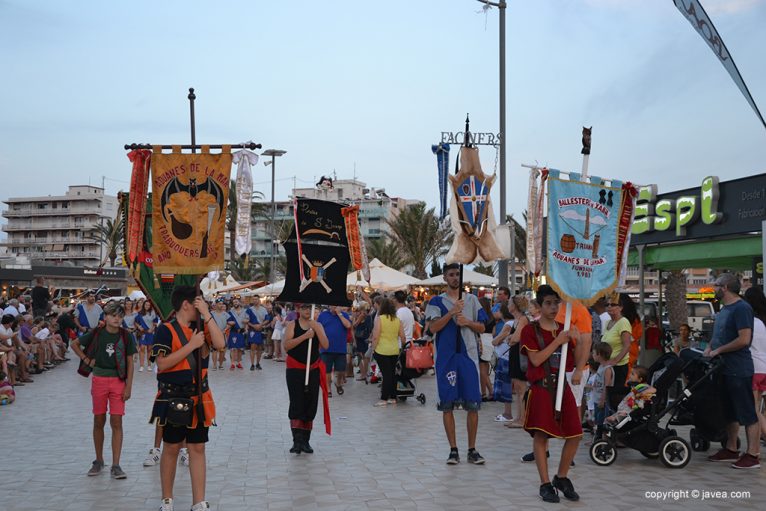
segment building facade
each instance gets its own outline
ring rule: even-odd
[[[98,266],[103,258],[105,248],[95,237],[94,229],[100,224],[108,219],[114,219],[118,209],[118,201],[116,197],[105,195],[103,188],[87,185],[70,186],[65,195],[34,197],[10,198],[3,202],[8,205],[1,215],[8,220],[2,229],[7,233],[7,238],[0,245],[6,248],[7,255],[13,257],[25,257],[36,263],[55,264],[65,264],[79,267]]]

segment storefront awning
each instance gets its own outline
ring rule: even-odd
[[[675,270],[689,268],[708,268],[717,269],[748,270],[752,268],[753,258],[763,256],[762,240],[760,235],[728,239],[724,239],[701,242],[692,242],[651,246],[644,248],[644,267],[660,270]],[[637,249],[630,249],[628,266],[638,266],[639,262]]]

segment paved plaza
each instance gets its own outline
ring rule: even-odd
[[[502,405],[491,402],[481,410],[478,449],[487,459],[486,466],[467,465],[464,414],[458,413],[458,437],[463,463],[457,466],[445,465],[448,449],[437,410],[434,379],[428,375],[417,380],[418,392],[424,392],[428,400],[424,407],[412,399],[392,407],[374,408],[378,386],[350,381],[344,395],[332,397],[333,435],[328,438],[321,428],[321,408],[312,442],[316,454],[295,456],[287,452],[291,444],[283,364],[265,360],[262,371],[210,372],[210,381],[217,404],[218,427],[212,428],[207,449],[208,471],[207,498],[215,510],[452,510],[471,511],[519,509],[531,510],[564,508],[624,511],[630,509],[763,509],[766,498],[766,470],[737,471],[724,464],[711,464],[698,452],[685,469],[671,470],[628,449],[620,449],[618,460],[611,467],[599,468],[588,459],[587,446],[582,445],[570,476],[581,496],[579,503],[544,504],[538,497],[538,478],[534,464],[523,464],[518,459],[532,447],[530,437],[521,430],[511,430],[493,422]],[[0,409],[0,458],[5,463],[0,472],[0,508],[4,511],[87,510],[157,510],[160,498],[159,467],[144,468],[141,464],[152,442],[154,430],[147,422],[156,383],[154,373],[136,373],[132,399],[128,403],[121,465],[129,477],[125,480],[111,480],[107,472],[94,478],[84,476],[94,458],[91,433],[90,382],[75,373],[75,360],[37,377],[35,383],[18,389],[18,403]],[[180,467],[176,479],[176,510],[192,507],[188,470]],[[750,491],[749,499],[693,497],[695,491]],[[647,497],[647,492],[662,492],[681,490],[658,500]],[[110,465],[108,426],[104,461]],[[553,442],[552,459],[557,460],[560,443]]]

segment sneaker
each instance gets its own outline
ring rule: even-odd
[[[512,422],[513,420],[512,418],[508,418],[503,415],[504,414],[500,414],[496,416],[494,420],[496,422]]]
[[[171,498],[165,498],[167,499],[162,499],[161,504],[160,510],[158,511],[174,511],[173,503],[173,499]]]
[[[575,490],[571,481],[571,480],[566,477],[559,478],[558,476],[554,476],[552,483],[555,488],[561,491],[566,499],[573,501],[579,500],[579,496]]]
[[[233,370],[231,371],[235,370],[235,365],[233,364],[231,364],[230,369],[231,370]]]
[[[242,364],[240,363],[237,364],[237,369],[238,369],[242,370],[243,368]]]
[[[256,367],[254,367],[256,366],[251,364],[250,369],[250,371],[254,371]]]
[[[255,367],[258,370],[262,370],[262,368],[260,364],[256,364]]]
[[[111,470],[111,477],[114,479],[125,479],[128,477],[127,476],[124,471],[123,471],[119,465],[112,465]]]
[[[378,407],[382,407],[387,405],[389,403],[385,400],[380,400],[377,402],[372,406]]]
[[[723,448],[714,454],[707,457],[708,461],[717,462],[736,462],[740,460],[740,456],[738,451],[732,451],[726,448]]]
[[[485,463],[485,459],[474,449],[469,449],[468,456],[468,463],[476,465],[482,465]]]
[[[451,465],[456,465],[460,463],[460,459],[459,454],[457,449],[455,449],[450,451],[450,453],[446,462],[446,464]]]
[[[104,465],[103,461],[94,460],[90,469],[87,473],[88,476],[95,476],[101,473],[101,472],[105,465]]]
[[[149,452],[143,463],[143,467],[148,467],[155,466],[159,462],[160,458],[161,452],[159,448],[152,448]]]
[[[557,503],[561,502],[556,489],[550,482],[541,485],[539,490],[539,494],[543,501],[553,503]]]
[[[521,457],[521,461],[524,462],[534,462],[535,460],[534,452],[531,452]],[[546,457],[550,459],[550,454],[547,450],[546,453]]]
[[[397,400],[395,399],[388,399],[387,402],[387,404],[391,405],[395,405],[397,404]]]
[[[180,448],[180,453],[179,462],[184,466],[189,466],[189,458],[188,449],[186,448],[182,448],[181,450]]]
[[[735,463],[731,464],[731,467],[737,469],[756,469],[760,468],[759,456],[752,455],[748,453],[744,453]]]
[[[215,371],[218,369],[216,365],[213,365],[212,370]]]
[[[192,506],[191,511],[206,511],[211,509],[209,503],[206,501],[202,501],[195,504]]]
[[[143,372],[144,371],[144,367],[142,366],[139,367],[139,372]]]

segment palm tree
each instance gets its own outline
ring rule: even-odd
[[[494,266],[490,264],[486,265],[479,263],[474,266],[473,271],[486,275],[491,276],[495,276],[494,271]]]
[[[407,264],[407,260],[403,256],[401,252],[395,244],[384,237],[379,238],[367,238],[365,241],[369,261],[376,258],[386,265],[397,270],[402,268]]]
[[[229,195],[226,218],[226,228],[230,236],[229,242],[230,256],[232,262],[237,259],[235,246],[236,236],[236,227],[238,202],[237,197],[236,181],[232,179],[230,182]],[[251,216],[251,222],[258,216],[262,216],[267,205],[262,203],[255,202],[255,199],[261,199],[264,197],[262,193],[257,191],[253,191],[251,199],[252,203]]]
[[[686,273],[682,270],[672,270],[666,274],[667,283],[665,293],[665,298],[667,302],[668,316],[671,330],[677,332],[681,324],[688,322],[688,314],[686,302]]]
[[[435,213],[435,208],[426,209],[425,202],[406,206],[395,218],[385,220],[391,230],[387,234],[388,238],[395,243],[407,263],[414,266],[413,276],[422,279],[427,277],[426,268],[435,260],[446,254],[454,236],[449,226],[441,223]]]
[[[512,214],[506,215],[506,223],[514,225],[515,237],[515,260],[519,262],[526,262],[527,240],[526,226],[527,222],[527,212],[526,210],[522,212],[523,224],[516,221]]]
[[[122,244],[124,233],[123,215],[119,215],[114,219],[106,219],[106,222],[94,226],[88,237],[105,245],[106,258],[110,260],[110,266],[114,267],[118,255],[118,251]],[[102,266],[105,261],[101,261]]]

